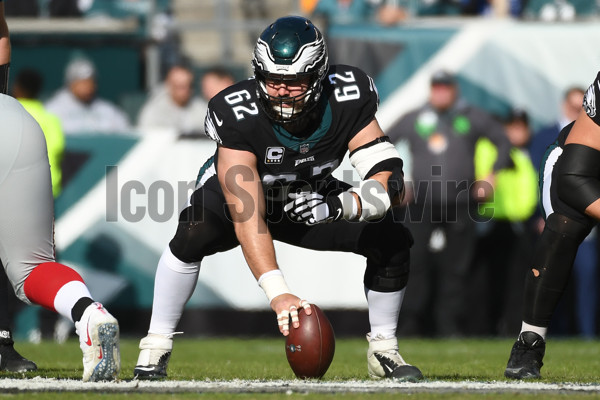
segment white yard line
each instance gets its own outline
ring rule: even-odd
[[[421,392],[444,393],[468,392],[483,393],[600,393],[600,385],[567,383],[557,384],[533,382],[513,382],[499,381],[485,382],[463,381],[458,382],[438,381],[430,381],[415,383],[399,383],[391,381],[317,381],[283,380],[266,381],[246,380],[216,381],[212,380],[198,381],[130,381],[87,383],[76,380],[67,380],[36,377],[31,379],[0,379],[0,389],[4,392],[13,392],[66,391],[73,392],[102,391],[114,393],[144,392],[151,393],[219,392],[230,393],[346,393],[354,392],[365,393],[382,393],[391,392],[412,393]]]

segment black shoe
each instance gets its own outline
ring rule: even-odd
[[[168,363],[170,359],[173,346],[173,341],[172,337],[167,337],[163,335],[154,334],[150,334],[140,341],[140,353],[137,364],[134,369],[134,378],[142,380],[152,380],[163,379],[167,377],[167,371]]]
[[[2,330],[4,331],[0,331],[0,371],[17,372],[25,372],[38,370],[36,364],[20,355],[14,348],[14,342],[10,331]]]
[[[169,352],[163,354],[158,360],[156,364],[142,365],[136,365],[134,369],[134,378],[142,380],[156,380],[165,379],[167,376],[167,368],[171,353]]]
[[[416,382],[422,380],[423,376],[420,370],[415,366],[407,364],[400,364],[394,361],[392,357],[389,357],[381,353],[374,353],[374,357],[378,360],[384,371],[385,377],[401,382]]]
[[[401,382],[416,382],[423,379],[421,371],[416,367],[405,362],[398,350],[398,342],[395,337],[386,339],[380,336],[372,337],[370,333],[366,336],[369,343],[369,348],[367,353],[368,369],[369,375],[374,379],[385,378],[392,379]]]
[[[518,340],[514,343],[505,372],[505,377],[515,379],[538,379],[541,377],[540,370],[543,365],[542,359],[545,353],[545,341],[541,336],[534,332],[523,332],[519,335]]]

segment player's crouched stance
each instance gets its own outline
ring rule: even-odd
[[[303,308],[308,315],[312,312],[309,302],[291,293],[277,264],[273,240],[313,250],[351,252],[366,257],[364,280],[371,331],[368,335],[368,371],[371,377],[413,381],[423,378],[419,369],[405,362],[398,351],[396,328],[409,272],[409,255],[412,239],[411,233],[393,218],[390,205],[399,203],[404,191],[402,162],[394,146],[383,133],[375,117],[379,97],[372,79],[359,69],[343,65],[329,65],[326,46],[322,35],[310,21],[301,17],[285,17],[277,20],[260,35],[254,50],[253,64],[255,77],[235,84],[219,93],[210,101],[205,123],[206,134],[218,143],[216,152],[200,170],[197,187],[187,208],[182,211],[177,231],[158,263],[149,335],[141,340],[139,360],[133,374],[140,379],[164,378],[173,347],[173,336],[184,307],[194,290],[203,257],[241,245],[247,264],[276,314],[280,332],[284,335],[299,327],[298,309]],[[354,187],[331,176],[349,150],[351,162],[362,180]]]
[[[531,379],[540,378],[546,346],[545,339],[552,315],[567,285],[579,245],[587,236],[600,219],[600,114],[597,109],[600,99],[600,72],[585,94],[582,110],[576,120],[561,131],[555,143],[549,146],[540,169],[541,197],[546,219],[544,230],[536,245],[531,268],[527,273],[524,297],[524,310],[522,328],[517,340],[514,344],[505,371],[505,377],[515,379]]]

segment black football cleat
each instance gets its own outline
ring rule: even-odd
[[[396,338],[386,339],[379,337],[381,336],[373,337],[369,333],[366,338],[369,342],[369,347],[367,355],[369,375],[375,379],[386,378],[401,382],[416,382],[423,379],[421,371],[416,367],[405,362],[398,350],[398,342]]]
[[[514,343],[504,375],[508,378],[515,379],[537,379],[541,378],[540,370],[543,365],[542,360],[545,354],[545,341],[541,336],[534,332],[527,331],[520,334],[517,341]]]
[[[382,353],[374,353],[373,355],[380,364],[384,372],[384,377],[392,379],[401,382],[416,382],[424,378],[420,370],[416,367],[411,365],[398,363],[393,359],[398,358],[391,355],[385,355]]]
[[[0,371],[17,372],[28,372],[37,370],[37,365],[33,362],[20,355],[14,348],[14,343],[11,332],[3,329],[0,333]]]
[[[134,369],[134,379],[147,380],[155,380],[167,378],[167,369],[173,346],[173,338],[168,336],[155,334],[150,334],[140,341],[140,352],[137,364]]]

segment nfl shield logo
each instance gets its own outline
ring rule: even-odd
[[[299,148],[299,152],[302,154],[306,154],[309,150],[310,149],[310,145],[307,143],[303,143],[305,144],[301,144]]]

